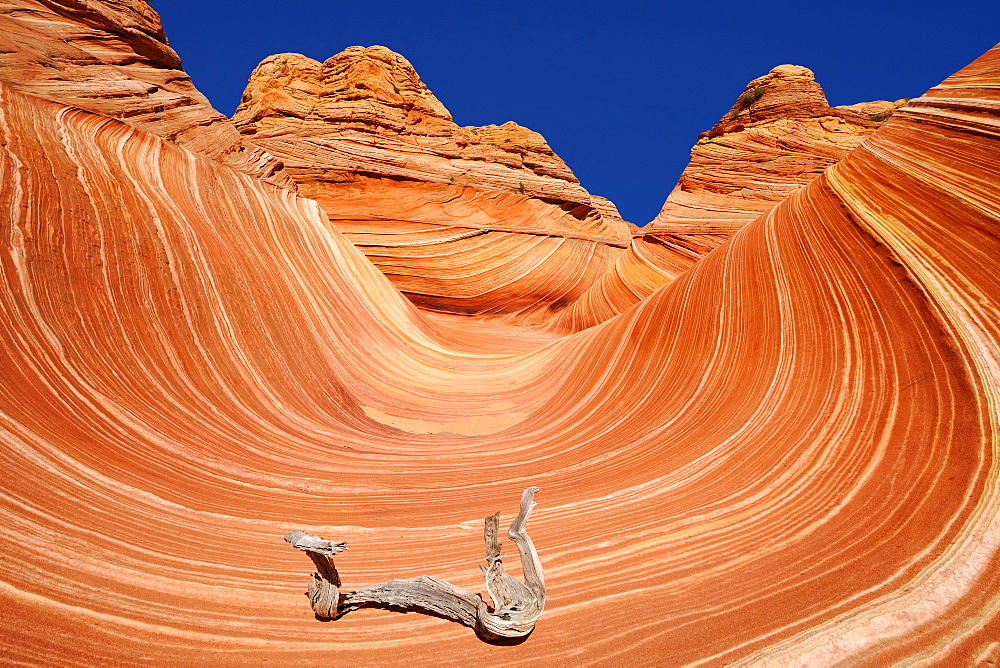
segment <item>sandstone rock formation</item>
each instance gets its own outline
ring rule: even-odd
[[[0,85],[0,463],[5,474],[0,493],[0,654],[8,663],[120,665],[239,664],[529,664],[625,663],[769,665],[894,664],[987,665],[998,658],[1000,567],[1000,220],[1000,46],[899,111],[859,147],[678,277],[617,317],[569,337],[467,318],[428,318],[329,223],[318,205],[127,123]],[[294,528],[351,542],[339,559],[347,588],[429,570],[458,587],[480,592],[482,498],[510,507],[526,486],[544,489],[545,511],[532,516],[532,537],[545,572],[545,612],[525,643],[490,646],[446,619],[365,609],[328,624],[316,621],[304,594],[301,558],[280,537]]]
[[[784,64],[749,83],[732,107],[712,129],[702,134],[691,152],[691,160],[657,216],[609,271],[571,307],[549,325],[557,331],[579,331],[617,314],[681,274],[747,224],[793,194],[854,149],[906,101],[872,102],[831,108],[809,68]]]
[[[281,170],[281,163],[261,148],[243,140],[226,117],[212,108],[181,68],[180,59],[167,43],[157,12],[143,0],[0,0],[0,80],[9,86],[41,97],[116,118],[268,182],[294,189],[294,183]]]
[[[703,134],[692,150],[691,161],[659,214],[645,231],[658,236],[704,234],[731,234],[801,188],[856,147],[906,101],[889,102],[879,101],[841,107],[830,107],[822,89],[808,68],[783,64],[749,83],[727,114],[709,131]]]
[[[304,195],[317,200],[333,224],[367,255],[410,299],[427,310],[498,317],[519,322],[540,323],[575,299],[606,271],[630,241],[634,227],[623,222],[611,202],[585,192],[571,171],[539,134],[511,122],[483,127],[459,127],[405,58],[383,47],[351,47],[322,63],[294,53],[267,57],[254,71],[233,120],[243,134],[281,159]]]

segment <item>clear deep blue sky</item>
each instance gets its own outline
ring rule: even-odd
[[[370,2],[175,0],[154,0],[171,42],[198,88],[227,116],[234,112],[249,74],[259,61],[273,53],[298,52],[321,61],[351,45],[384,45],[404,55],[461,126],[514,121],[542,133],[590,192],[612,199],[626,219],[642,226],[654,217],[687,162],[691,145],[730,107],[747,82],[779,64],[792,63],[812,68],[833,105],[917,96],[1000,41],[1000,0],[783,2],[755,0],[713,2],[514,0],[505,2],[388,0]]]

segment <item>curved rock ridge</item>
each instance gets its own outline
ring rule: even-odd
[[[230,121],[211,106],[182,69],[179,57],[169,46],[157,12],[144,0],[0,0],[0,81],[25,92],[107,116],[114,117],[270,183],[293,189],[295,184],[282,170],[281,163],[260,147],[243,140]]]
[[[793,65],[781,65],[749,83],[727,114],[709,131],[702,134],[691,152],[691,160],[657,217],[646,229],[647,233],[662,236],[673,234],[730,234],[788,197],[854,149],[907,100],[870,102],[831,108],[811,69]]]
[[[354,182],[359,175],[465,185],[492,190],[514,192],[575,207],[576,229],[618,241],[627,238],[627,230],[610,201],[587,194],[566,164],[554,153],[541,135],[513,122],[482,127],[460,127],[421,80],[406,58],[382,46],[353,46],[321,63],[299,54],[278,54],[265,59],[253,72],[233,120],[241,132],[282,155],[299,182]]]
[[[459,127],[441,102],[429,91],[406,58],[382,46],[351,47],[321,63],[296,53],[268,57],[254,70],[233,121],[243,134],[282,159],[303,194],[317,200],[332,220],[415,304],[430,310],[539,324],[580,296],[629,244],[634,227],[624,222],[608,200],[590,195],[539,134],[511,122],[483,127]]]
[[[791,195],[855,148],[907,100],[869,102],[831,108],[811,69],[789,64],[777,66],[767,74],[751,81],[731,108],[712,129],[702,134],[691,152],[691,160],[655,220],[648,224],[615,266],[571,307],[563,311],[549,326],[556,331],[580,331],[622,311],[680,275],[748,223]]]
[[[624,312],[688,270],[708,253],[722,245],[728,236],[704,234],[672,235],[667,241],[655,235],[648,235],[637,229],[629,247],[616,258],[613,266],[598,277],[596,281],[574,301],[547,322],[543,329],[556,334],[576,333],[601,323]]]
[[[7,662],[55,665],[303,664],[577,665],[582,662],[725,665],[988,664],[997,660],[1000,617],[1000,252],[1000,45],[896,114],[852,153],[631,309],[581,333],[564,337],[467,318],[429,317],[412,305],[327,220],[315,202],[267,184],[127,124],[0,86],[0,462],[5,474],[0,493],[0,653]],[[302,584],[309,572],[281,539],[291,528],[350,542],[338,561],[345,589],[429,571],[460,588],[478,591],[483,513],[511,507],[526,486],[541,489],[531,535],[545,572],[546,610],[525,643],[488,645],[445,619],[366,609],[325,625],[314,618]]]

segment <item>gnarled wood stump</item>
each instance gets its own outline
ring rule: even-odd
[[[498,538],[499,512],[485,519],[486,567],[482,567],[487,589],[493,603],[492,608],[478,595],[434,577],[423,575],[407,579],[397,579],[346,593],[340,593],[340,578],[332,557],[346,549],[346,543],[324,540],[299,530],[289,532],[284,538],[292,546],[308,553],[317,568],[307,589],[313,611],[321,618],[335,618],[362,606],[393,607],[423,611],[449,618],[472,628],[487,639],[527,637],[545,607],[545,586],[542,568],[537,552],[525,529],[527,519],[535,505],[533,498],[538,488],[530,487],[522,495],[519,512],[506,533],[516,544],[521,559],[525,582],[521,582],[504,571]]]

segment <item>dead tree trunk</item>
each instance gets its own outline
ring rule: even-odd
[[[472,628],[487,639],[524,637],[531,632],[544,607],[545,599],[545,586],[542,568],[537,552],[525,529],[527,519],[535,505],[533,498],[538,489],[531,486],[522,493],[520,511],[510,525],[507,534],[516,544],[521,559],[525,582],[521,582],[504,571],[498,538],[499,512],[486,518],[484,531],[487,567],[482,567],[487,590],[493,602],[492,609],[478,595],[436,578],[424,575],[406,579],[399,579],[341,594],[339,576],[332,557],[346,549],[346,543],[327,541],[297,530],[288,533],[284,539],[293,546],[308,553],[317,570],[309,584],[308,593],[314,612],[321,618],[335,618],[357,608],[369,606],[403,608],[409,610],[421,610],[449,618]]]

